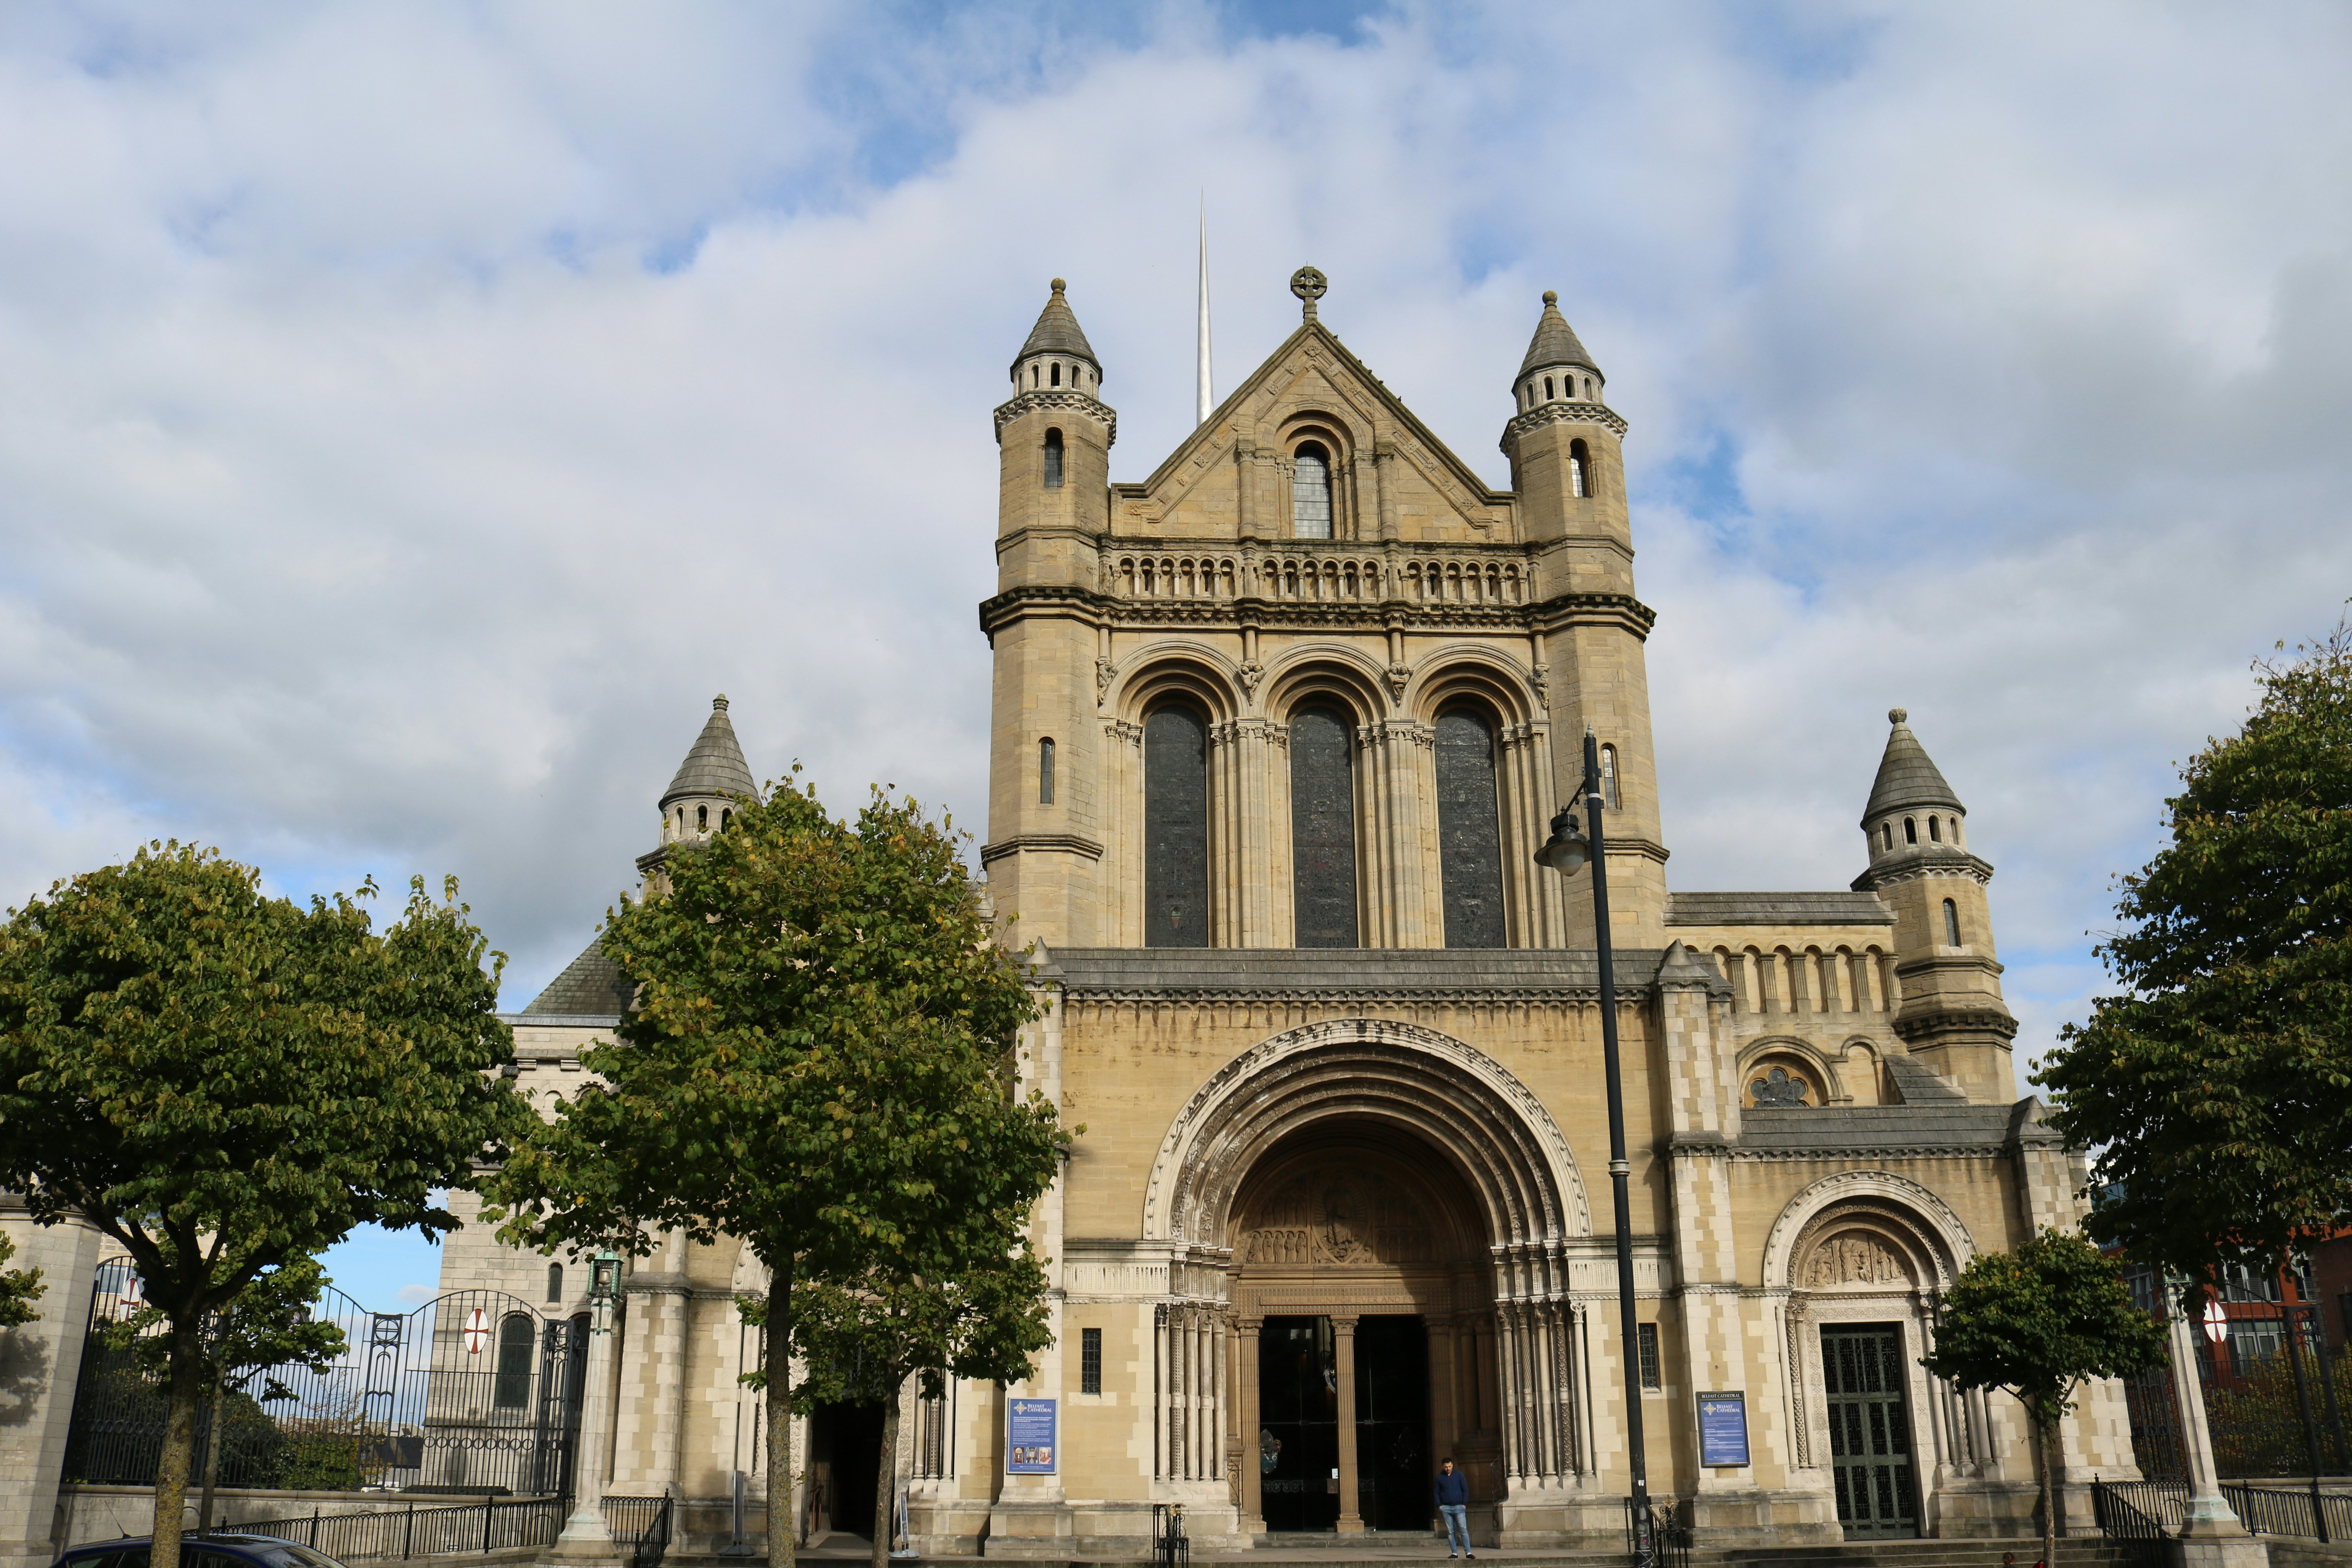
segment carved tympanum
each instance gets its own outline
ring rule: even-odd
[[[1881,1238],[1865,1232],[1847,1231],[1828,1237],[1816,1245],[1797,1272],[1797,1279],[1803,1287],[1815,1289],[1848,1286],[1907,1286],[1913,1282],[1908,1262],[1900,1252]]]
[[[1322,1172],[1297,1176],[1255,1203],[1241,1241],[1240,1258],[1252,1265],[1306,1267],[1359,1267],[1407,1265],[1437,1261],[1436,1247],[1426,1219],[1412,1198],[1372,1173]]]

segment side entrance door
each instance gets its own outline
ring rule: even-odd
[[[1919,1533],[1915,1467],[1906,1392],[1907,1365],[1902,1327],[1896,1324],[1823,1325],[1822,1342],[1832,1464],[1838,1515],[1847,1540],[1916,1536]]]

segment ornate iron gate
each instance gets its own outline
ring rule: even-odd
[[[1823,1326],[1822,1361],[1831,1439],[1831,1457],[1838,1515],[1847,1539],[1916,1536],[1918,1524],[1915,1466],[1906,1391],[1907,1365],[1900,1324]]]
[[[201,1479],[212,1444],[218,1443],[218,1482],[224,1488],[359,1489],[518,1496],[570,1496],[586,1346],[581,1324],[545,1318],[517,1298],[488,1290],[450,1292],[406,1313],[373,1313],[330,1285],[312,1315],[342,1330],[345,1346],[321,1371],[295,1365],[232,1369],[232,1388],[216,1405],[199,1414],[192,1479]],[[159,1465],[167,1406],[163,1390],[145,1375],[133,1351],[108,1346],[103,1331],[135,1315],[142,1306],[131,1260],[117,1257],[100,1266],[68,1441],[65,1479],[87,1483],[152,1485]]]

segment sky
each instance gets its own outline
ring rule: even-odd
[[[520,1008],[583,945],[656,835],[655,801],[720,691],[759,775],[802,763],[838,810],[887,783],[983,829],[988,656],[973,607],[992,590],[993,404],[1053,276],[1066,277],[1120,420],[1113,478],[1141,479],[1192,428],[1196,224],[1206,202],[1220,389],[1235,385],[1297,322],[1287,276],[1310,262],[1331,279],[1321,318],[1467,462],[1498,486],[1512,374],[1552,288],[1623,414],[1672,887],[1843,888],[1865,862],[1857,820],[1896,704],[1969,806],[1969,845],[1999,868],[1990,890],[2022,1067],[2099,994],[2115,878],[2155,850],[2177,764],[2243,718],[2258,658],[2334,626],[2351,590],[2352,14],[2332,5],[1999,4],[1097,4],[15,3],[0,12],[0,897],[9,905],[155,837],[215,843],[293,895],[456,874]],[[373,1305],[430,1287],[433,1249],[362,1237],[336,1263]]]

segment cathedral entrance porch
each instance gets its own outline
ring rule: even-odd
[[[1430,1388],[1426,1322],[1419,1316],[1381,1315],[1351,1321],[1323,1316],[1268,1318],[1260,1328],[1258,1463],[1265,1526],[1269,1533],[1338,1531],[1343,1517],[1370,1531],[1424,1531],[1431,1521]],[[1341,1427],[1350,1429],[1353,1465],[1343,1463]],[[1352,1362],[1352,1377],[1339,1375],[1342,1347]]]

